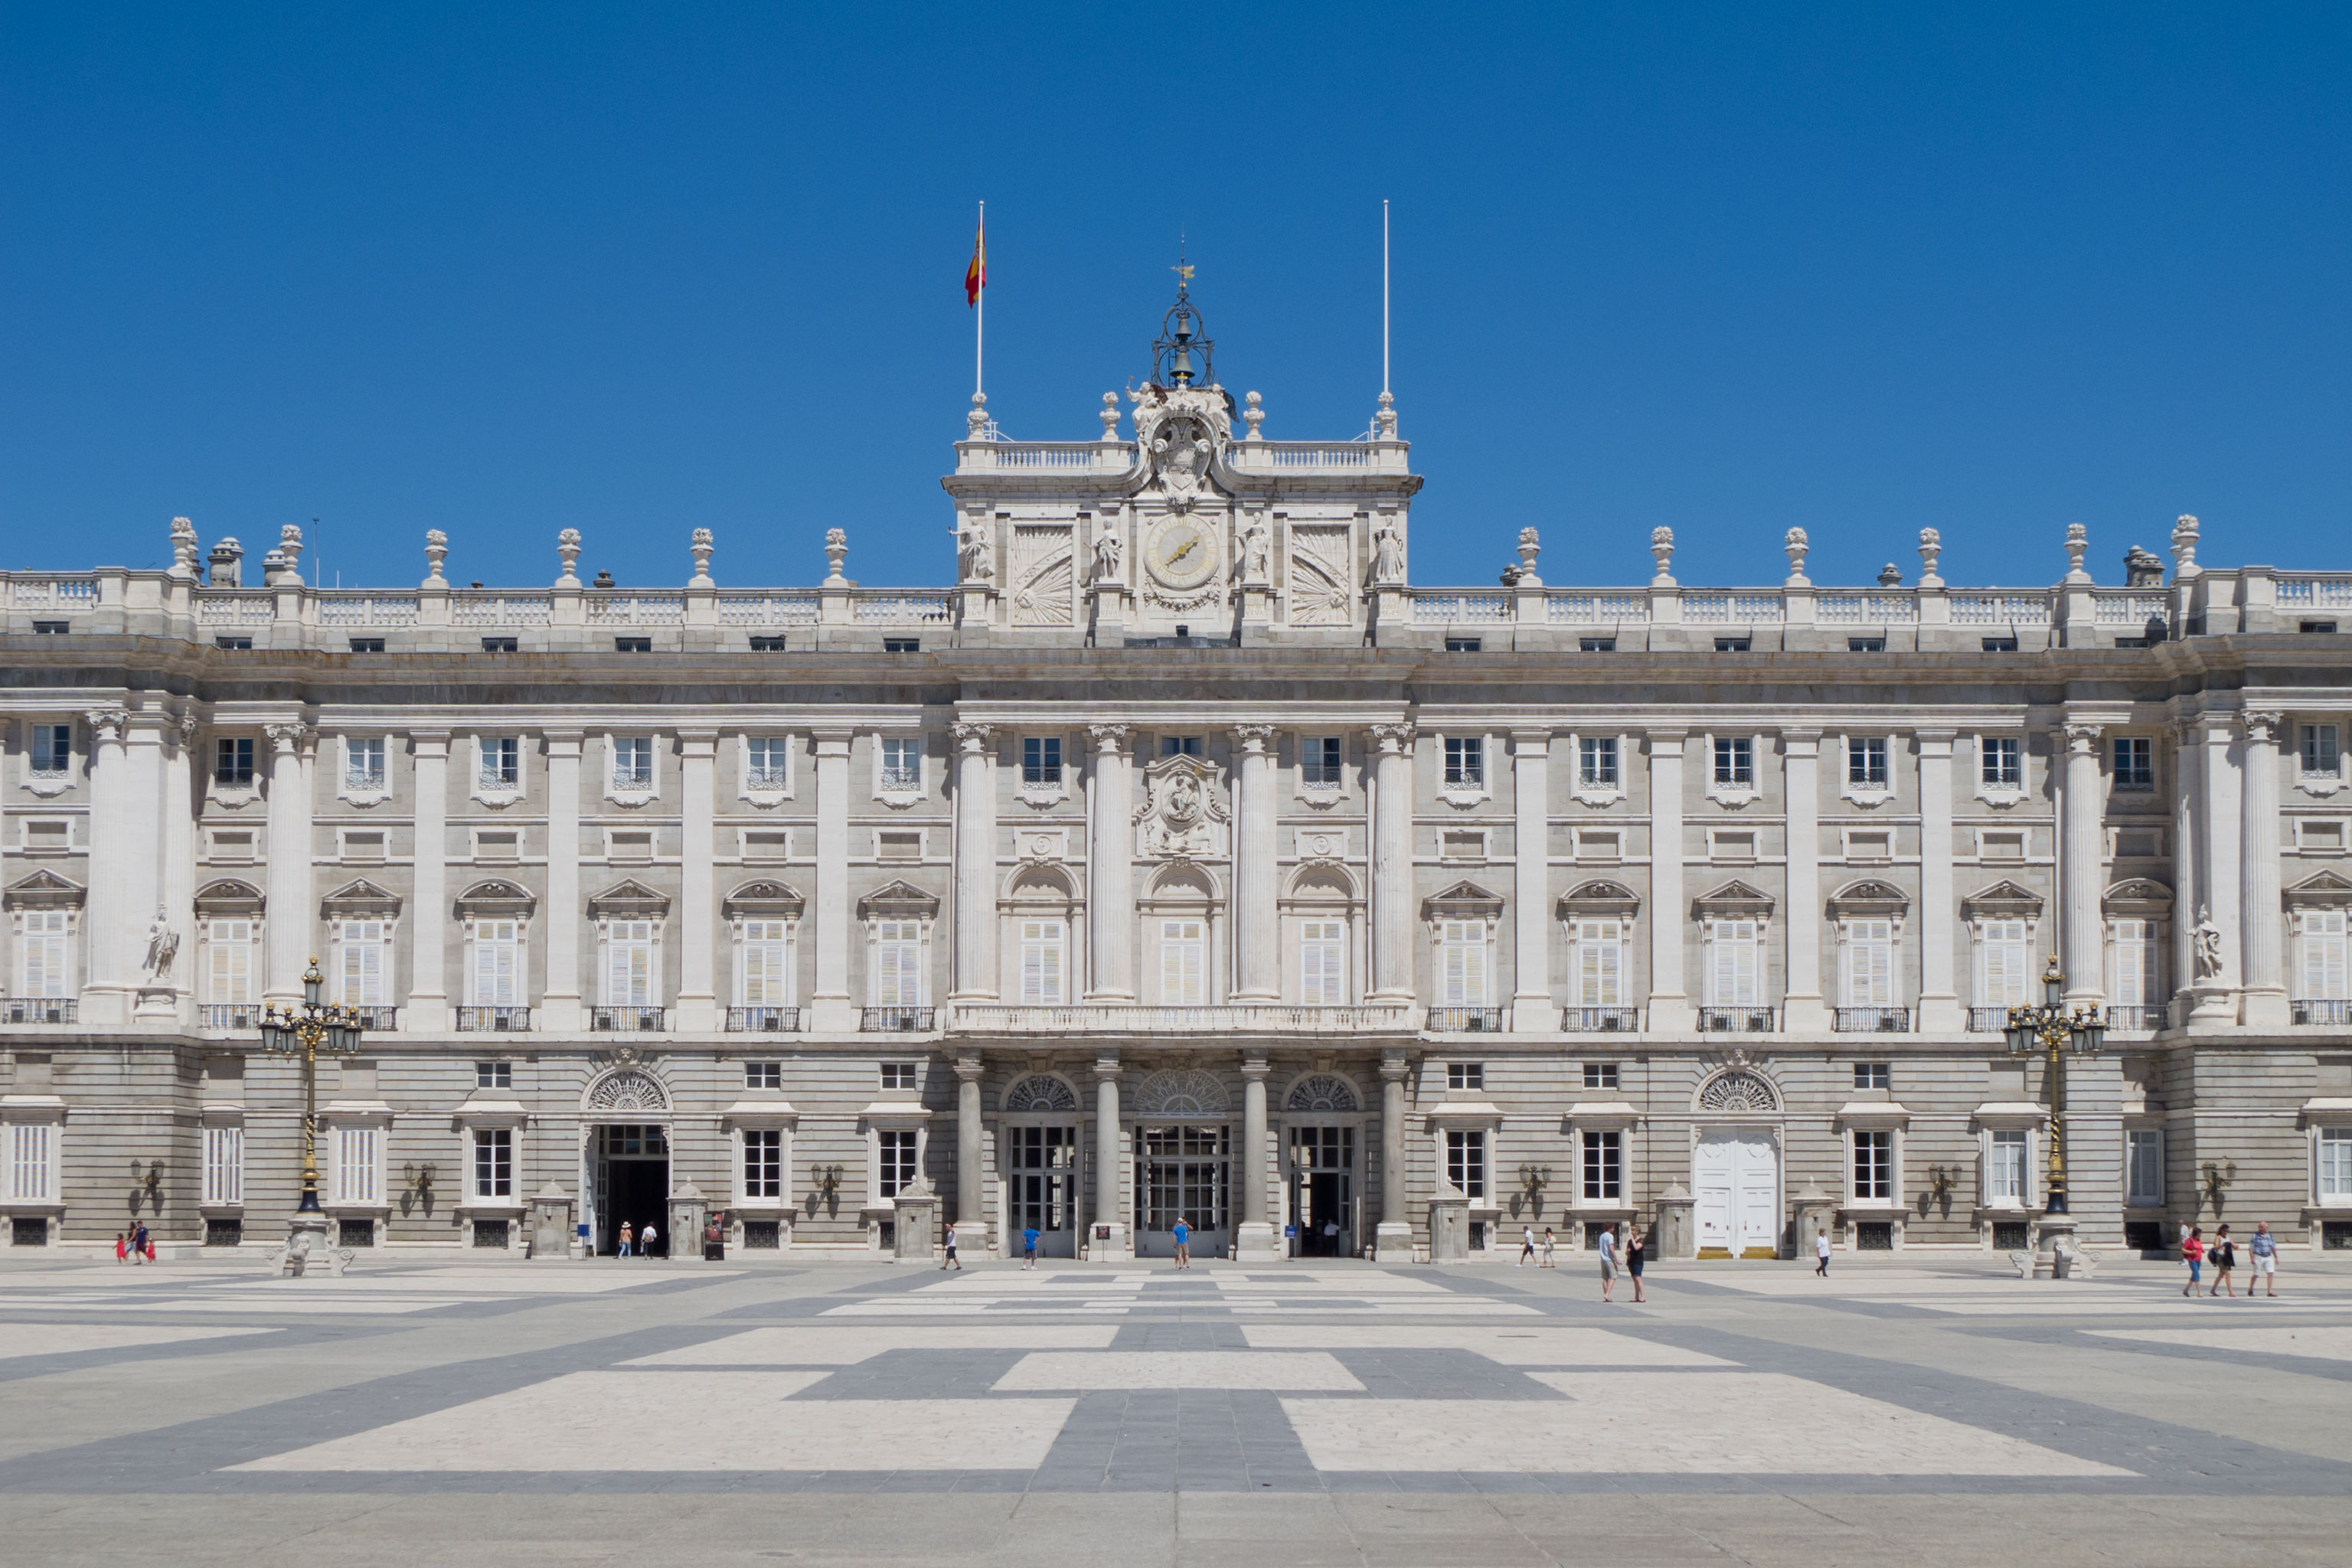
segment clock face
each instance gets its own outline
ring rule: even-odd
[[[1160,525],[1152,537],[1148,563],[1155,578],[1168,587],[1182,592],[1203,584],[1216,569],[1214,539],[1202,524],[1188,518],[1177,518]]]

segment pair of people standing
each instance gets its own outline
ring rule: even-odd
[[[1604,1302],[1613,1302],[1613,1288],[1621,1268],[1632,1280],[1634,1305],[1645,1302],[1643,1274],[1646,1258],[1647,1237],[1638,1226],[1628,1226],[1622,1244],[1615,1226],[1602,1231],[1598,1238],[1602,1284],[1601,1298]]]

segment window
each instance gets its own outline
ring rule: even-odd
[[[239,1126],[211,1126],[205,1128],[202,1202],[206,1205],[228,1205],[242,1203],[243,1127]]]
[[[750,651],[780,653],[787,651],[787,638],[780,635],[763,635],[752,634],[748,638]]]
[[[1980,639],[1982,651],[1990,653],[2014,653],[2019,651],[2019,641],[2014,636],[2002,637],[1986,637]]]
[[[1882,653],[1885,651],[1885,638],[1882,637],[1849,637],[1848,648],[1850,652],[1862,653]]]
[[[1160,753],[1162,757],[1180,755],[1197,756],[1202,754],[1202,736],[1181,736],[1162,735],[1160,742]]]
[[[1486,1132],[1482,1130],[1448,1131],[1445,1134],[1448,1179],[1453,1187],[1470,1198],[1484,1199],[1486,1189]]]
[[[511,919],[481,919],[471,921],[472,960],[468,978],[469,1005],[478,1006],[514,1006],[521,1005],[519,955],[519,921]]]
[[[512,1195],[512,1131],[505,1128],[475,1130],[473,1195],[478,1198],[505,1198]]]
[[[341,1127],[335,1130],[334,1202],[342,1205],[372,1205],[380,1202],[379,1130],[373,1126]]]
[[[2352,984],[2347,984],[2347,941],[2346,910],[2304,910],[2296,912],[2297,963],[2302,1000],[2341,1000],[2352,996]]]
[[[1706,984],[1708,1005],[1720,1006],[1752,1006],[1759,1005],[1759,923],[1751,920],[1716,920],[1708,922],[1710,955]]]
[[[1714,651],[1720,653],[1751,651],[1751,637],[1742,636],[1735,637],[1720,636],[1714,638]]]
[[[606,922],[604,1005],[609,1007],[646,1008],[655,1006],[654,923],[647,920],[614,920]]]
[[[224,786],[247,788],[252,786],[255,775],[254,742],[251,737],[218,738],[215,744],[215,783]]]
[[[886,1062],[879,1064],[880,1088],[886,1091],[918,1092],[919,1086],[919,1065],[913,1062]]]
[[[780,919],[745,919],[740,925],[739,987],[740,1005],[747,1007],[775,1007],[791,1005],[792,982],[788,962],[789,923]]]
[[[2116,1006],[2150,1007],[2159,1005],[2165,999],[2158,994],[2157,930],[2154,921],[2119,918],[2112,921],[2110,952],[2111,973],[2107,1000]]]
[[[63,779],[70,773],[72,728],[69,724],[39,723],[31,727],[31,776],[37,779]]]
[[[1754,783],[1753,741],[1747,738],[1717,738],[1714,742],[1714,782],[1719,785],[1752,787]]]
[[[1888,1200],[1894,1196],[1893,1154],[1894,1132],[1883,1130],[1856,1130],[1853,1134],[1853,1191],[1856,1200]]]
[[[233,636],[224,635],[215,637],[215,643],[217,649],[224,651],[250,651],[254,646],[250,636]]]
[[[339,949],[337,1002],[352,1006],[383,1006],[390,1004],[388,977],[390,948],[387,922],[375,919],[338,921],[334,926],[334,938]]]
[[[788,743],[783,738],[753,736],[745,739],[745,787],[750,790],[781,792],[789,788],[789,761]]]
[[[205,1000],[212,1004],[243,1004],[257,1000],[253,985],[258,922],[248,919],[214,919],[205,923]]]
[[[894,1198],[903,1189],[914,1185],[918,1166],[918,1132],[911,1131],[885,1130],[877,1132],[879,1164],[878,1197]]]
[[[1024,1005],[1058,1005],[1066,1001],[1066,924],[1061,920],[1034,920],[1020,921],[1020,966],[1019,998]]]
[[[741,1195],[745,1198],[780,1199],[783,1194],[782,1148],[781,1130],[755,1129],[743,1131],[743,1181]]]
[[[2006,789],[2022,787],[2022,770],[2020,741],[2013,737],[1986,737],[1979,741],[1980,781],[1984,785]]]
[[[2319,1130],[2317,1185],[2319,1197],[2323,1203],[2352,1202],[2352,1127],[2326,1127]]]
[[[2336,776],[2339,771],[2338,731],[2335,724],[2306,724],[2300,727],[2300,742],[2301,773],[2305,775]]]
[[[2333,621],[2304,620],[2300,622],[2298,629],[2301,634],[2336,635],[2338,624]],[[65,626],[61,623],[36,623],[36,631],[50,630],[64,631]]]
[[[8,1125],[10,1176],[8,1195],[13,1201],[34,1203],[53,1202],[56,1191],[53,1155],[56,1142],[52,1126],[47,1123],[18,1122]]]
[[[386,651],[385,638],[380,637],[355,637],[349,638],[349,650],[354,654],[381,654]]]
[[[27,998],[63,998],[73,994],[68,965],[68,910],[31,909],[22,914],[22,990],[17,994]]]
[[[1475,737],[1446,737],[1444,742],[1444,784],[1450,787],[1481,787],[1484,784],[1483,755],[1483,739]]]
[[[1160,1004],[1167,1005],[1200,1005],[1205,1002],[1205,958],[1204,922],[1197,919],[1163,920],[1160,924]]]
[[[782,1089],[782,1063],[777,1061],[745,1061],[743,1065],[745,1089]]]
[[[1486,1005],[1487,967],[1486,931],[1484,921],[1442,921],[1439,934],[1438,1004],[1445,1007]]]
[[[2113,750],[2115,787],[2117,791],[2139,793],[2152,791],[2154,787],[2152,741],[2147,737],[2120,736],[2113,739]]]
[[[885,653],[902,654],[912,654],[920,652],[919,637],[885,637],[883,645]]]
[[[70,634],[70,622],[37,620],[32,623],[32,629],[35,635],[50,635],[62,636]],[[2305,623],[2304,630],[2310,630],[2318,623]],[[2332,623],[2327,629],[2332,630]]]
[[[1452,653],[1477,653],[1483,651],[1483,639],[1478,637],[1450,637],[1445,639],[1445,651]]]
[[[1588,1203],[1615,1203],[1622,1197],[1622,1134],[1614,1131],[1584,1131],[1581,1135],[1582,1170],[1582,1196]]]
[[[886,1007],[909,1007],[921,1005],[920,926],[919,921],[884,920],[874,922],[874,971],[871,978],[872,1005]]]
[[[519,789],[520,783],[520,742],[517,737],[483,737],[478,739],[478,787],[484,790],[499,791]]]
[[[645,737],[615,737],[611,740],[612,768],[611,781],[613,789],[626,791],[649,791],[654,785],[654,750],[651,739]]]
[[[475,1064],[478,1089],[510,1089],[512,1085],[511,1063],[504,1060],[478,1061]]]
[[[919,791],[923,788],[922,767],[922,740],[919,737],[886,737],[879,741],[880,789],[887,791]]]
[[[1306,788],[1338,788],[1342,783],[1343,743],[1340,736],[1304,738],[1301,747],[1301,783]]]
[[[1581,1007],[1622,1005],[1624,994],[1625,921],[1615,917],[1580,917],[1570,921],[1575,994],[1573,1005]]]
[[[1589,1062],[1582,1065],[1583,1087],[1589,1089],[1616,1089],[1620,1088],[1619,1064],[1612,1062],[1602,1063]]]
[[[2160,1129],[2126,1130],[2126,1205],[2134,1207],[2162,1207],[2165,1202],[2164,1135]]]
[[[1882,919],[1855,919],[1846,921],[1845,975],[1846,1005],[1850,1007],[1892,1007],[1895,1005],[1895,949],[1892,921]]]
[[[1614,738],[1586,737],[1580,740],[1579,783],[1584,787],[1616,787],[1620,783],[1618,741]]]
[[[1300,925],[1300,1002],[1307,1005],[1336,1005],[1345,1003],[1345,948],[1343,922],[1336,921],[1306,921]]]
[[[1882,737],[1854,737],[1848,741],[1848,783],[1852,785],[1873,788],[1885,788],[1888,782],[1886,740]]]
[[[1447,1086],[1450,1090],[1480,1090],[1484,1089],[1483,1062],[1454,1061],[1447,1064]]]
[[[1891,1090],[1891,1064],[1885,1062],[1857,1062],[1853,1065],[1853,1083],[1854,1089],[1865,1090]]]
[[[1057,736],[1031,736],[1023,739],[1023,784],[1029,785],[1056,785],[1062,784],[1062,738]]]
[[[1989,1203],[2022,1206],[2028,1200],[2028,1132],[2022,1130],[1996,1130],[1990,1133],[1987,1160],[1986,1198]]]
[[[615,651],[622,653],[649,653],[653,649],[650,637],[615,637],[614,641]]]
[[[1585,637],[1580,638],[1580,651],[1589,653],[1605,653],[1616,651],[1616,638],[1612,637]]]
[[[488,653],[514,653],[519,651],[519,639],[512,637],[485,637],[480,639],[482,651]]]

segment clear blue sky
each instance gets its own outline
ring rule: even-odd
[[[2067,521],[2087,522],[2102,581],[2133,542],[2161,550],[2176,512],[2204,518],[2207,562],[2352,567],[2352,12],[2340,7],[1771,7],[987,6],[9,6],[0,23],[0,565],[162,564],[173,513],[260,551],[286,522],[321,518],[331,581],[413,584],[428,526],[450,533],[453,579],[546,583],[564,525],[626,584],[683,582],[690,528],[715,529],[722,584],[814,582],[827,525],[849,530],[852,575],[870,584],[945,582],[952,566],[942,473],[970,392],[971,322],[961,288],[977,197],[990,202],[991,407],[1015,438],[1090,438],[1100,394],[1144,374],[1184,227],[1223,381],[1264,393],[1270,437],[1346,437],[1365,428],[1379,388],[1379,201],[1395,201],[1395,393],[1425,488],[1413,514],[1415,581],[1491,582],[1522,524],[1542,528],[1549,581],[1644,581],[1651,527],[1675,526],[1685,583],[1778,581],[1784,529],[1809,528],[1817,581],[1864,582],[1937,525],[1953,582],[2051,582]]]

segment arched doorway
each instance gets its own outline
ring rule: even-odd
[[[1039,1251],[1045,1257],[1075,1258],[1083,1202],[1080,1100],[1071,1083],[1056,1074],[1034,1073],[1017,1080],[1004,1094],[999,1125],[1000,1166],[1005,1184],[1005,1238],[1008,1254],[1018,1250],[1024,1232],[1033,1227],[1040,1232]]]
[[[1761,1074],[1745,1068],[1730,1068],[1705,1081],[1696,1098],[1691,1184],[1697,1255],[1702,1258],[1779,1258],[1781,1228],[1780,1109],[1777,1092]]]
[[[583,1100],[582,1188],[587,1237],[596,1255],[611,1256],[616,1251],[620,1226],[626,1222],[638,1236],[649,1221],[663,1234],[662,1250],[667,1250],[670,1184],[669,1104],[665,1089],[649,1071],[629,1059],[593,1080]]]
[[[1286,1199],[1285,1224],[1296,1230],[1287,1239],[1291,1257],[1349,1257],[1360,1251],[1360,1161],[1363,1140],[1362,1100],[1352,1082],[1333,1073],[1315,1072],[1302,1076],[1285,1095],[1285,1155],[1282,1170]]]
[[[1172,1257],[1174,1226],[1181,1217],[1191,1226],[1191,1248],[1196,1258],[1225,1256],[1232,1239],[1230,1100],[1224,1086],[1213,1073],[1195,1068],[1154,1072],[1144,1079],[1136,1091],[1135,1178],[1136,1254],[1139,1257]]]

